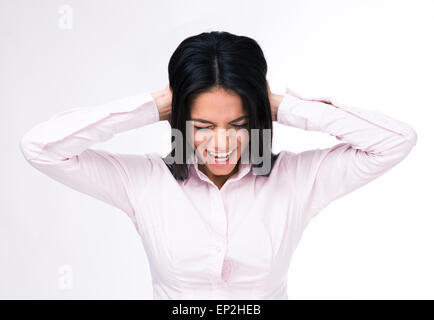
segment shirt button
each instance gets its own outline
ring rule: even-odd
[[[216,252],[220,253],[222,250],[222,248],[220,246],[216,246],[215,250],[216,248]]]
[[[224,259],[223,264],[222,270],[221,273],[221,278],[225,283],[229,279],[231,272],[231,260],[227,259]]]

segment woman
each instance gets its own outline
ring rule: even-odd
[[[408,124],[391,118],[379,112],[336,104],[328,99],[309,99],[301,97],[287,88],[285,96],[272,93],[266,80],[267,66],[262,50],[253,39],[224,32],[209,32],[186,38],[176,49],[169,62],[169,85],[162,91],[141,94],[88,108],[76,108],[63,112],[36,126],[24,135],[20,144],[23,155],[33,167],[65,185],[115,206],[127,214],[142,238],[152,273],[154,299],[287,299],[287,273],[292,255],[308,222],[332,201],[364,185],[383,174],[405,158],[416,143],[417,135]],[[175,149],[164,159],[157,153],[142,155],[112,153],[90,148],[93,144],[110,139],[113,135],[162,120],[168,120],[175,134]],[[274,155],[271,151],[272,121],[306,130],[324,132],[342,141],[333,147],[294,153],[286,150]]]

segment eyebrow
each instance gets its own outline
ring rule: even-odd
[[[192,120],[204,123],[214,124],[213,122],[202,119],[192,118],[190,119]],[[248,118],[248,115],[244,115],[246,116],[242,116],[231,121],[229,123],[237,122],[245,118]]]

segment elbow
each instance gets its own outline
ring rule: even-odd
[[[417,133],[411,126],[410,128],[408,138],[409,141],[412,148],[415,144],[416,145],[418,137],[417,138]]]
[[[28,139],[26,135],[25,135],[20,139],[19,143],[19,147],[22,154],[24,158],[28,161],[32,158],[30,150],[31,150],[31,144]]]
[[[377,153],[366,153],[372,163],[377,167],[384,169],[385,168],[389,168],[394,166],[406,158],[411,152],[414,146],[416,145],[418,138],[416,131],[412,128],[408,126],[408,130],[393,142],[389,147],[384,150]]]
[[[71,157],[66,156],[59,152],[59,148],[53,148],[53,145],[49,142],[45,142],[36,135],[30,131],[25,134],[21,138],[19,142],[19,148],[23,156],[30,164],[30,165],[39,167],[42,166],[52,166],[60,164],[65,164]]]
[[[37,142],[34,141],[28,133],[27,133],[20,139],[19,143],[19,147],[21,151],[22,154],[26,160],[30,162],[35,159],[37,158],[37,157],[40,153],[41,149]]]
[[[409,127],[407,132],[405,136],[405,143],[403,143],[401,148],[400,149],[403,157],[405,157],[411,152],[412,148],[416,145],[418,138],[416,131],[411,127]]]
[[[391,153],[390,156],[392,160],[393,163],[395,161],[393,160],[401,161],[409,155],[415,145],[416,145],[418,138],[416,131],[411,127],[409,127],[407,132],[405,136],[405,142],[401,143],[396,149],[394,153],[391,149]]]

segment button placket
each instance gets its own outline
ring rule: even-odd
[[[226,214],[222,198],[220,194],[219,190],[213,193],[213,210],[214,220],[216,224],[216,228],[218,231],[219,236],[225,240],[227,235],[227,221]]]
[[[226,242],[227,236],[227,219],[222,197],[221,198],[220,190],[215,190],[212,197],[213,205],[213,220],[215,224],[217,232],[214,236],[215,241],[213,259],[213,264],[214,274],[212,284],[211,284],[213,288],[218,288],[225,284],[222,280],[222,270],[225,270],[225,277],[227,270],[227,266],[225,266]]]
[[[232,268],[232,263],[230,259],[224,259],[222,269],[221,277],[224,282],[223,284],[227,285],[227,282],[230,277]]]

